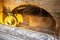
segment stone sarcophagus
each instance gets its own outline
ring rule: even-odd
[[[59,33],[60,23],[60,6],[59,8],[60,4],[59,6],[60,2],[59,0],[1,0],[0,3],[0,7],[1,5],[0,10],[0,15],[1,13],[0,18],[0,25],[1,23],[0,28],[0,35],[1,33],[0,38],[2,40],[59,40],[60,32]]]

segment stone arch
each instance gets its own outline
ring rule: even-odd
[[[27,9],[28,11],[25,11],[26,14],[28,15],[34,15],[34,16],[43,16],[43,17],[50,17],[51,20],[52,20],[52,23],[53,25],[52,26],[52,30],[55,31],[55,29],[54,28],[56,28],[56,22],[53,16],[48,11],[45,10],[46,9],[40,8],[39,6],[36,6],[36,5],[31,5],[31,4],[28,4],[28,5],[21,5],[13,9],[12,11],[13,13],[19,12],[19,13],[22,13],[22,15],[24,10],[26,10]],[[32,13],[31,11],[33,11]],[[27,13],[29,13],[29,14],[27,14]],[[26,12],[28,12],[26,13]],[[42,12],[40,13],[40,12]],[[30,12],[30,13],[29,12]]]

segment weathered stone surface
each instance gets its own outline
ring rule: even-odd
[[[60,0],[39,0],[37,1],[37,0],[34,0],[32,1],[32,0],[20,0],[20,1],[16,2],[17,0],[13,0],[13,1],[10,0],[9,1],[7,0],[7,2],[4,3],[5,4],[5,6],[9,6],[9,8],[12,10],[16,7],[17,7],[23,4],[27,3],[27,4],[35,4],[46,10],[53,16],[56,21],[56,26],[58,28],[60,27],[60,15],[59,14],[60,14]],[[0,5],[0,8],[1,10],[0,11],[2,11],[2,7],[1,7],[2,5]],[[1,14],[3,13],[0,12],[0,15],[1,15],[0,17],[2,16]],[[0,21],[2,20],[2,18],[0,18]],[[3,0],[3,1],[6,1],[6,0]],[[9,33],[10,33],[10,30]],[[2,4],[0,3],[0,4]],[[13,4],[12,4],[13,3]],[[5,32],[4,32],[5,33]]]
[[[43,33],[39,32],[38,32],[27,30],[17,28],[5,25],[1,25],[0,23],[0,39],[3,40],[57,40],[55,36]]]

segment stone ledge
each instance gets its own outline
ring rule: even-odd
[[[57,40],[55,36],[43,33],[39,32],[32,31],[28,30],[20,29],[18,28],[5,25],[1,25],[0,23],[0,39],[7,40]]]

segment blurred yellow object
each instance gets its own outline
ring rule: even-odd
[[[23,18],[22,14],[15,14],[16,17],[18,21],[19,22],[23,23]]]
[[[16,26],[17,22],[16,18],[10,15],[6,17],[4,21],[4,24],[14,26]]]

